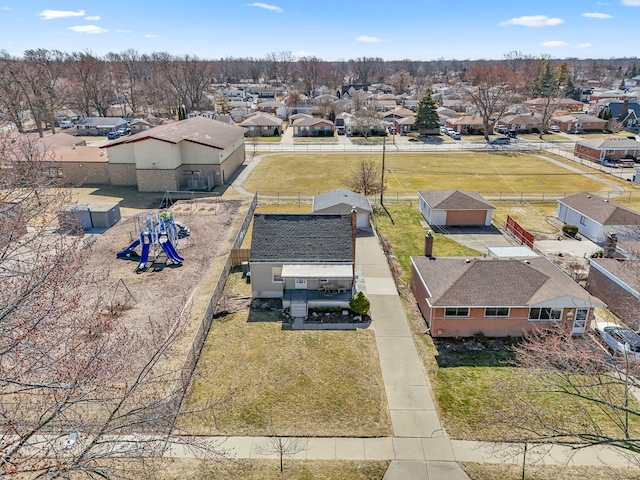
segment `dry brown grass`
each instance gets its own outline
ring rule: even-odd
[[[573,480],[578,479],[601,480],[640,480],[640,472],[637,468],[627,467],[585,466],[527,465],[525,471],[525,479],[530,480]],[[522,474],[522,465],[494,464],[463,462],[459,464],[472,480],[495,480],[520,479]]]
[[[303,436],[384,436],[392,433],[374,334],[372,330],[342,331],[284,331],[275,312],[240,311],[223,318],[213,324],[198,364],[195,380],[185,406],[186,411],[198,409],[211,398],[219,398],[231,391],[233,395],[232,401],[197,415],[185,415],[178,424],[181,429],[192,433],[212,435],[265,435],[270,423],[280,431]],[[229,283],[231,295],[246,295],[250,293],[247,285],[237,278],[241,273],[234,273]]]
[[[558,228],[548,222],[547,218],[555,216],[557,209],[557,202],[541,203],[529,203],[495,202],[497,208],[493,214],[494,220],[504,226],[509,215],[520,224],[523,228],[532,232],[547,233],[553,234],[558,232]]]

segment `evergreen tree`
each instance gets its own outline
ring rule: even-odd
[[[430,91],[426,91],[428,92],[423,96],[418,105],[414,125],[418,131],[422,131],[436,129],[439,127],[440,120],[437,111],[437,105],[433,99]]]
[[[535,84],[534,87],[534,95],[538,97],[548,98],[557,96],[559,85],[558,75],[549,61],[546,61],[541,69]]]

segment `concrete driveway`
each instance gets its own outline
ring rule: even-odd
[[[601,247],[582,236],[580,236],[581,240],[572,239],[562,235],[557,238],[561,239],[549,240],[536,240],[534,246],[545,255],[557,255],[561,253],[566,256],[589,258],[594,253],[602,249]]]
[[[490,226],[488,227],[446,227],[446,231],[442,232],[449,238],[461,244],[479,251],[482,254],[487,254],[489,246],[506,246],[515,245],[517,244],[506,237],[496,227]]]

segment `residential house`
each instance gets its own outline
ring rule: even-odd
[[[596,243],[603,243],[607,234],[613,232],[621,239],[640,238],[640,213],[594,194],[583,192],[558,200],[557,218],[564,223],[577,226],[580,234]]]
[[[458,257],[443,257],[435,258],[429,254],[422,257],[411,257],[412,270],[410,287],[432,337],[468,337],[480,334],[490,337],[521,336],[527,332],[561,323],[574,335],[585,333],[593,308],[606,306],[603,302],[588,293],[561,270],[544,257],[511,258],[499,257],[470,258]]]
[[[346,113],[341,116],[343,117],[345,126],[345,132],[347,136],[387,136],[387,124],[383,119],[372,117],[360,117]]]
[[[551,109],[554,111],[559,110],[569,112],[577,112],[581,111],[585,104],[572,98],[560,97],[554,98],[535,98],[527,100],[523,103],[530,108],[537,112],[541,113],[546,109]]]
[[[132,135],[140,132],[154,127],[155,125],[152,124],[146,120],[142,119],[137,119],[139,120],[135,120],[130,123],[130,131]]]
[[[603,138],[576,141],[574,148],[574,155],[596,162],[605,160],[614,161],[627,158],[631,159],[640,157],[640,142],[624,137],[607,137]]]
[[[484,134],[484,123],[481,115],[464,115],[459,117],[447,118],[445,121],[445,126],[452,129],[457,132],[463,134]],[[493,132],[493,128],[491,124],[489,127],[489,134]]]
[[[459,114],[453,110],[446,108],[442,107],[438,107],[437,110],[440,120],[440,125],[443,126],[446,124],[446,121],[452,118],[455,118],[459,116]]]
[[[417,112],[419,101],[418,99],[411,99],[407,98],[402,101],[402,103],[403,107],[412,111],[413,112]]]
[[[492,221],[492,213],[495,207],[477,192],[456,190],[431,190],[431,191],[418,191],[418,206],[421,213],[429,225],[434,226],[490,226]]]
[[[505,115],[496,122],[496,125],[505,125],[508,130],[517,132],[519,133],[534,132],[539,130],[541,126],[543,116],[536,112],[529,112],[531,113],[513,114]]]
[[[230,125],[203,117],[196,117],[152,128],[117,140],[102,147],[108,149],[111,180],[113,185],[137,185],[139,191],[211,190],[214,186],[223,184],[228,181],[245,159],[244,128]]]
[[[257,110],[264,113],[273,114],[283,118],[284,115],[285,105],[281,102],[273,100],[260,101],[257,106]]]
[[[569,133],[588,132],[598,132],[602,131],[606,128],[608,121],[594,116],[582,113],[573,113],[565,115],[555,116],[550,119],[550,124],[559,127],[560,131]]]
[[[336,306],[348,308],[354,286],[354,277],[356,214],[347,215],[331,214],[254,214],[250,259],[252,298],[282,298],[283,308],[289,308],[292,318],[307,317],[309,307]]]
[[[337,189],[332,191],[318,195],[313,198],[312,209],[312,213],[325,214],[329,213],[334,214],[350,214],[355,208],[356,214],[356,228],[371,228],[370,217],[372,213],[372,208],[368,199],[365,195],[342,189]]]
[[[402,135],[413,131],[417,131],[417,128],[415,126],[416,117],[412,116],[410,117],[406,117],[397,119],[394,123],[395,130]]]
[[[227,123],[231,125],[234,123],[232,118],[226,115],[222,115],[214,111],[200,111],[196,110],[188,113],[186,118],[192,118],[200,116],[203,117]]]
[[[248,117],[238,126],[246,128],[245,137],[254,137],[252,136],[265,137],[278,136],[282,135],[283,129],[282,120],[274,115],[263,114],[259,113]]]
[[[609,111],[612,119],[616,119],[618,121],[626,128],[630,131],[640,133],[640,104],[637,102],[630,102],[627,100],[623,101],[614,101],[606,103],[602,108]]]
[[[76,121],[77,134],[82,136],[87,135],[107,135],[107,133],[116,131],[120,128],[128,128],[128,122],[124,119],[120,117],[82,117]]]
[[[329,120],[306,116],[295,119],[292,123],[294,137],[333,137],[336,128],[333,122]]]

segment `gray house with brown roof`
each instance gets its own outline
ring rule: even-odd
[[[313,198],[312,207],[312,213],[325,214],[329,213],[338,214],[350,214],[354,208],[356,212],[356,228],[371,228],[370,217],[372,212],[372,208],[368,198],[364,195],[343,189],[338,189],[318,195]]]
[[[579,233],[596,243],[603,243],[608,233],[616,233],[620,239],[630,239],[640,237],[640,213],[634,211],[597,195],[584,192],[558,200],[557,218],[566,224],[577,225]]]
[[[109,166],[112,185],[136,185],[139,191],[157,192],[181,190],[209,190],[228,181],[245,159],[244,128],[231,125],[203,117],[196,117],[159,126],[116,140],[101,148],[108,148]]]
[[[431,190],[431,191],[418,191],[418,203],[419,209],[426,221],[432,226],[490,226],[492,221],[492,213],[495,207],[476,192],[457,190]]]
[[[348,307],[353,294],[354,280],[356,214],[255,214],[253,220],[250,260],[252,298],[282,298],[283,308],[289,308],[293,318],[307,317],[308,307],[331,306]]]
[[[574,335],[585,333],[593,308],[606,306],[600,300],[592,296],[558,268],[544,257],[510,258],[499,257],[471,258],[456,257],[436,258],[426,257],[411,257],[412,265],[411,290],[433,337],[466,337],[481,334],[492,337],[503,336],[521,336],[525,332],[561,323]]]

